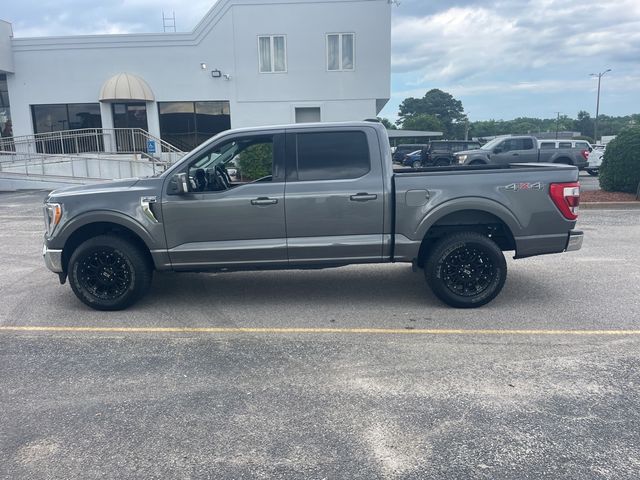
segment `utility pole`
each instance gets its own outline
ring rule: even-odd
[[[560,114],[562,112],[554,112],[557,113],[556,126],[555,139],[558,139],[559,126],[559,122]]]
[[[599,106],[601,81],[601,78],[607,73],[611,71],[611,69],[608,69],[603,72],[595,73],[590,74],[591,77],[598,77],[597,97],[596,114],[594,129],[594,142],[598,144],[598,128]]]

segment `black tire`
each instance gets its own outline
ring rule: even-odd
[[[422,163],[419,161],[417,160],[412,163],[412,168],[416,169],[421,168],[422,168]]]
[[[469,165],[485,165],[486,163],[484,161],[480,160],[471,160],[473,161],[469,162]]]
[[[152,268],[148,259],[138,246],[131,242],[122,238],[111,235],[101,235],[89,239],[80,245],[72,254],[68,267],[69,282],[76,296],[85,304],[97,310],[105,310],[109,311],[125,309],[140,299],[149,289],[152,277]]]
[[[597,177],[599,173],[599,171],[598,170],[590,169],[586,169],[586,172],[591,176]]]
[[[497,296],[503,288],[507,272],[507,267],[504,255],[498,246],[492,240],[485,236],[474,232],[464,232],[445,236],[434,244],[425,264],[425,276],[428,284],[436,296],[447,305],[458,308],[474,308],[487,304]]]
[[[435,161],[434,165],[437,167],[449,166],[450,165],[450,161],[448,159],[440,158]]]

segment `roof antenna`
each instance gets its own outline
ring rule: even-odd
[[[165,17],[165,13],[163,10],[162,14],[163,18],[163,30],[165,33],[172,30],[175,34],[176,28],[175,11],[173,11],[171,16],[167,15]]]

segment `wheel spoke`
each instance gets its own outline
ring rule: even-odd
[[[489,287],[495,272],[495,267],[486,253],[480,248],[473,246],[465,245],[453,251],[445,258],[443,268],[443,280],[448,289],[458,295],[469,297],[477,295],[481,293]]]
[[[85,288],[87,292],[96,297],[103,300],[115,300],[126,292],[130,285],[132,280],[131,269],[127,260],[121,252],[111,247],[101,247],[100,249],[92,252],[79,261],[79,278],[81,285]]]

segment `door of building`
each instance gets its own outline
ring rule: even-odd
[[[130,102],[128,103],[113,103],[112,106],[114,129],[140,129],[148,131],[146,104],[143,102]],[[116,144],[118,152],[131,152],[146,151],[146,138],[138,132],[134,130],[116,130]]]

